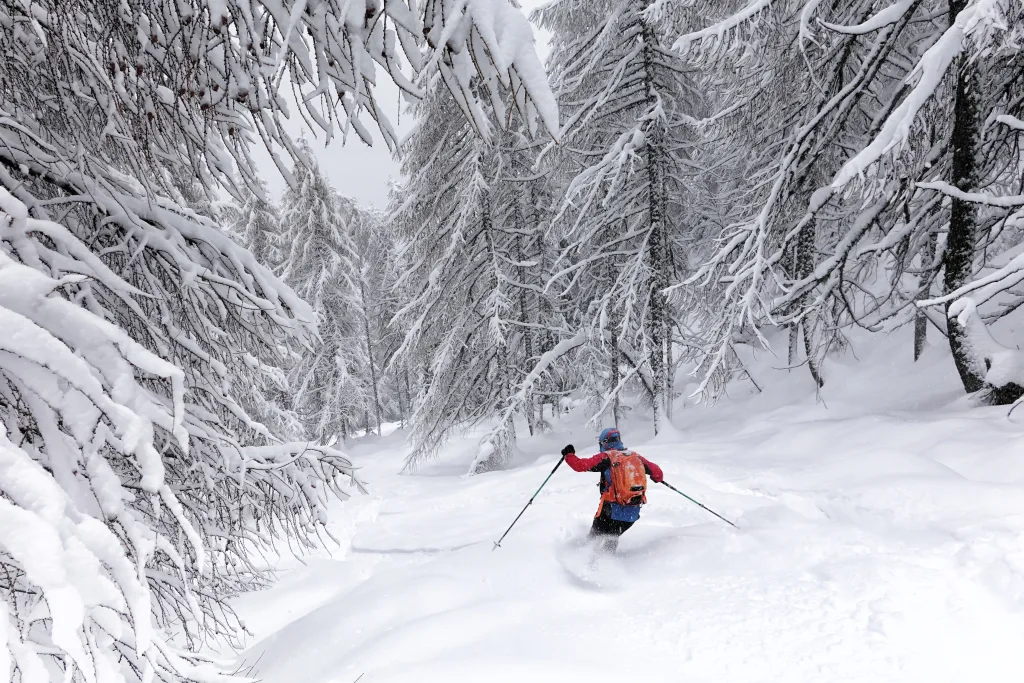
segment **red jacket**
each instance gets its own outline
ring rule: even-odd
[[[603,473],[611,465],[606,452],[602,452],[587,458],[580,458],[574,453],[570,453],[565,456],[565,461],[574,471],[581,472],[591,471]],[[637,454],[640,459],[644,464],[647,475],[656,483],[660,483],[663,479],[663,472],[659,466]]]

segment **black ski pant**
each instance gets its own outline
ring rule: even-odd
[[[601,513],[594,519],[588,537],[599,539],[603,549],[609,553],[614,553],[617,549],[619,537],[632,526],[635,522],[613,520],[610,515],[610,505],[606,502],[602,507]]]

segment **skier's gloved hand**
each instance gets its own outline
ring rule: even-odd
[[[561,455],[564,457],[570,454],[575,454],[575,450],[573,445],[569,444],[564,447],[561,451]]]

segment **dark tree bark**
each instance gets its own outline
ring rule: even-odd
[[[525,346],[525,356],[528,364],[534,360],[533,335],[527,299],[527,292],[525,286],[518,286],[519,321],[522,325],[522,333]],[[526,268],[523,264],[526,260],[526,254],[523,248],[523,237],[521,233],[524,223],[522,214],[517,205],[515,212],[516,229],[521,232],[516,237],[515,243],[516,247],[516,257],[519,263],[517,270],[520,285],[526,284]],[[527,420],[529,434],[532,436],[536,430],[532,391],[525,411]]]
[[[372,387],[374,413],[376,420],[378,437],[382,435],[382,421],[377,372],[374,361],[373,346],[373,342],[369,324],[369,314],[364,284],[360,278],[360,296],[362,301],[363,313],[363,323],[365,340]],[[370,433],[369,424],[369,420],[367,417],[367,427],[366,432]]]
[[[985,117],[980,110],[980,90],[984,87],[977,64],[962,52],[956,59],[956,88],[954,106],[952,144],[951,184],[964,192],[976,191],[979,184],[978,149]],[[977,204],[953,197],[951,201],[951,209],[946,249],[943,259],[945,293],[951,292],[967,284],[973,274],[978,246]],[[1006,404],[1014,402],[1024,394],[1024,387],[1012,382],[1001,386],[991,386],[984,381],[991,362],[972,345],[968,330],[954,317],[948,319],[948,337],[954,361],[964,387],[969,394],[984,390],[984,400],[991,404]],[[949,0],[949,20],[951,24],[967,4],[967,0]],[[952,303],[946,305],[947,314]]]
[[[533,253],[538,254],[536,273],[538,278],[543,281],[545,270],[543,265],[547,246],[544,235],[541,199],[535,184],[531,182],[526,206],[529,213],[527,222],[534,236],[532,248]],[[535,348],[531,351],[538,357],[554,346],[552,331],[546,326],[545,332],[535,331],[531,339],[535,341]],[[547,429],[544,410],[545,401],[543,395],[539,397],[535,395],[530,400],[530,410],[534,414],[533,421],[539,432]],[[533,294],[536,305],[536,322],[541,323],[554,317],[546,297]]]
[[[788,347],[788,367],[790,370],[795,366],[799,342],[799,325],[795,324],[789,324]]]
[[[799,281],[808,277],[814,269],[814,256],[813,251],[816,235],[815,223],[811,220],[799,232],[795,247],[794,261],[795,279]],[[810,327],[806,315],[799,324],[794,324],[790,329],[790,366],[795,362],[797,338],[802,331],[805,353],[809,371],[816,384],[820,388],[824,386],[824,381],[814,356],[815,351]],[[794,304],[798,309],[803,307],[805,296]]]
[[[531,367],[536,357],[536,347],[541,341],[535,344],[536,333],[532,325],[539,321],[539,313],[534,313],[537,308],[536,295],[527,289],[527,283],[532,277],[530,269],[524,264],[529,261],[531,256],[536,256],[536,239],[540,228],[535,203],[535,194],[532,186],[520,182],[516,188],[512,206],[512,222],[516,232],[515,241],[516,259],[518,315],[526,359],[525,368]],[[535,412],[536,399],[531,389],[524,411],[530,436],[541,430],[542,420]],[[531,172],[531,168],[521,154],[514,154],[512,163],[516,173],[527,177]],[[522,378],[517,376],[516,382]]]
[[[914,361],[919,360],[927,344],[927,330],[929,322],[927,316],[923,310],[917,309],[915,316],[914,341]],[[934,259],[937,237],[933,232],[929,237],[922,254],[922,267]],[[922,288],[917,297],[918,301],[928,298],[928,292],[924,287],[924,283],[930,284],[933,278],[931,274],[921,275]]]
[[[927,329],[928,323],[926,315],[922,311],[918,311],[915,316],[914,339],[914,361],[919,360],[927,344]]]
[[[956,87],[953,118],[951,184],[964,192],[974,192],[977,180],[977,147],[981,123],[978,112],[977,71],[966,54],[961,53],[956,60]],[[944,292],[949,293],[968,283],[973,271],[976,247],[977,212],[976,205],[953,197],[944,259]],[[981,360],[972,353],[965,329],[953,318],[948,320],[948,338],[955,364],[965,390],[970,394],[984,387],[984,368]],[[960,11],[966,6],[968,0],[949,0],[949,16],[951,25]]]
[[[613,399],[612,410],[614,426],[618,429],[620,418],[620,404],[618,392],[618,385],[620,381],[619,356],[618,347],[618,325],[616,320],[612,322],[610,336],[610,378],[609,383],[611,391],[615,392]]]
[[[406,404],[409,410],[409,420],[411,421],[414,406],[409,377],[409,372],[408,363],[403,364],[404,369],[403,373],[404,377]],[[406,425],[405,420],[403,422],[403,429]]]
[[[666,347],[669,342],[668,333],[670,329],[667,303],[664,291],[669,286],[669,248],[666,225],[667,220],[664,169],[664,136],[656,124],[648,133],[646,144],[646,158],[649,188],[648,193],[648,219],[650,227],[648,246],[649,259],[654,276],[651,284],[650,315],[651,342],[650,359],[652,374],[655,434],[660,430],[660,411],[667,416],[670,411],[670,403]],[[653,92],[653,75],[656,68],[657,57],[654,49],[657,44],[657,37],[652,26],[645,21],[642,34],[644,43],[643,57],[649,92]]]

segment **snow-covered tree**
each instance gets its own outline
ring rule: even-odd
[[[407,237],[403,258],[409,265],[397,284],[412,288],[411,300],[405,303],[396,320],[407,334],[401,352],[421,365],[424,378],[421,395],[415,404],[412,462],[435,452],[457,427],[488,418],[503,387],[507,300],[497,248],[491,189],[501,169],[489,121],[481,118],[474,125],[485,128],[485,136],[474,135],[472,122],[456,116],[460,105],[447,90],[437,89],[415,111],[419,123],[415,134],[402,151],[402,173],[409,181],[406,199],[392,217]]]
[[[511,233],[510,255],[514,262],[514,278],[508,281],[514,295],[512,325],[516,333],[513,343],[522,346],[522,352],[514,357],[517,369],[513,375],[513,386],[524,402],[513,407],[524,415],[529,434],[546,429],[544,405],[552,400],[554,387],[549,377],[528,387],[523,387],[522,382],[532,369],[535,361],[549,351],[568,330],[561,312],[556,309],[555,296],[545,288],[553,274],[557,257],[556,245],[550,233],[550,222],[552,215],[552,188],[550,174],[537,164],[538,143],[533,143],[518,131],[513,130],[500,141],[502,152],[508,159],[506,170],[498,187],[498,206],[503,208],[502,220]]]
[[[295,408],[302,420],[308,437],[319,440],[348,436],[359,422],[367,398],[363,372],[367,362],[363,344],[359,285],[360,279],[358,259],[352,234],[360,213],[352,201],[338,194],[314,162],[293,171],[297,183],[284,194],[281,208],[282,240],[285,250],[280,275],[312,308],[320,339],[290,370],[290,383]]]
[[[876,2],[744,2],[696,3],[685,19],[689,31],[675,43],[700,69],[704,89],[718,93],[717,111],[703,126],[707,137],[726,137],[728,148],[750,160],[738,166],[750,181],[730,198],[732,222],[723,234],[723,245],[706,263],[694,281],[722,292],[720,312],[704,323],[709,334],[703,389],[728,365],[734,341],[770,325],[789,325],[792,343],[801,331],[809,369],[821,385],[820,360],[841,340],[842,327],[855,324],[877,331],[916,320],[919,352],[927,320],[916,306],[940,279],[947,295],[961,290],[990,258],[1011,211],[979,210],[963,197],[947,200],[937,191],[951,186],[962,192],[1015,193],[1019,179],[1007,169],[1018,164],[1014,131],[988,123],[1019,110],[1020,52],[1016,41],[1023,8],[1017,3],[994,0],[938,0],[894,3],[880,8]],[[971,349],[955,316],[948,323],[949,340],[966,389],[981,389],[985,358]]]
[[[353,236],[359,260],[359,308],[367,363],[365,380],[369,389],[366,424],[368,430],[377,429],[379,434],[383,420],[405,422],[410,404],[408,397],[403,363],[395,361],[394,355],[401,341],[401,332],[390,324],[398,309],[399,298],[393,287],[399,276],[396,257],[397,244],[392,230],[393,226],[382,211],[361,209],[354,230]]]
[[[229,201],[213,205],[227,232],[234,240],[249,250],[257,261],[272,270],[279,267],[282,260],[281,240],[282,232],[278,207],[267,200],[265,184],[259,180],[256,192],[240,185],[243,198],[242,202]],[[264,374],[258,390],[246,394],[243,400],[248,404],[249,410],[270,427],[273,433],[295,439],[305,436],[305,430],[293,408],[293,402],[287,377],[287,367],[294,364],[296,356],[290,355],[279,366]]]
[[[406,192],[402,183],[395,183],[391,188],[387,209],[374,230],[377,234],[373,247],[368,241],[367,250],[379,250],[381,244],[385,244],[387,257],[380,272],[377,313],[380,331],[378,360],[390,384],[396,412],[394,416],[404,428],[410,424],[420,385],[418,379],[419,363],[408,353],[399,353],[408,333],[397,316],[403,304],[412,298],[416,283],[410,279],[402,279],[402,274],[408,271],[412,252],[408,247],[406,232],[409,226],[401,224],[394,213],[403,202]]]
[[[556,233],[564,241],[556,276],[565,294],[577,302],[577,325],[587,329],[591,340],[587,355],[598,363],[585,376],[603,405],[614,405],[624,383],[618,369],[625,364],[653,403],[656,423],[671,412],[674,314],[665,293],[685,262],[680,242],[697,214],[693,206],[696,175],[691,159],[694,146],[693,121],[703,104],[681,59],[669,49],[671,41],[665,25],[651,18],[649,0],[558,0],[536,12],[541,25],[552,32],[551,77],[565,121],[559,145],[550,152],[553,172],[566,178],[564,202],[554,220]]]
[[[391,221],[406,240],[400,257],[406,265],[396,285],[406,291],[409,297],[395,318],[406,337],[398,354],[407,362],[420,366],[420,393],[415,404],[412,464],[438,450],[455,429],[487,421],[510,400],[539,350],[533,340],[538,295],[542,294],[542,280],[532,273],[538,263],[533,254],[541,228],[529,204],[529,186],[521,179],[529,174],[530,164],[517,159],[522,140],[512,124],[505,133],[485,120],[476,121],[489,135],[475,136],[471,124],[457,115],[460,105],[446,89],[438,89],[415,110],[419,126],[402,153],[402,171],[407,181],[402,202],[391,212]],[[514,418],[503,418],[483,441],[472,471],[492,470],[508,460],[515,438]],[[533,422],[532,405],[517,412]]]
[[[524,119],[554,130],[556,114],[523,15],[503,0],[477,0],[452,12],[446,0],[418,3],[171,0],[73,3],[38,0],[0,4],[0,305],[4,338],[0,342],[0,561],[0,671],[14,681],[211,681],[231,678],[199,653],[208,638],[236,638],[240,627],[225,601],[264,580],[251,555],[283,535],[298,544],[309,543],[324,520],[326,497],[352,475],[349,461],[337,450],[290,437],[262,418],[266,387],[279,384],[292,350],[312,339],[313,310],[216,225],[200,204],[224,188],[239,198],[236,172],[252,190],[259,189],[250,144],[267,143],[286,176],[288,156],[302,156],[281,125],[290,86],[302,91],[298,112],[330,134],[342,122],[368,140],[361,116],[370,115],[390,145],[395,137],[374,100],[378,63],[413,97],[423,94],[399,69],[399,45],[414,70],[437,65],[472,115],[483,110],[470,83],[476,77],[511,89]]]
[[[67,228],[48,219],[30,217],[30,206],[1,189],[2,204],[5,331],[0,394],[8,462],[0,483],[9,506],[7,519],[32,534],[27,541],[5,531],[0,542],[0,561],[9,580],[4,586],[6,646],[18,680],[64,670],[72,680],[155,675],[161,680],[210,678],[191,651],[208,636],[234,637],[238,626],[224,600],[262,580],[250,562],[251,550],[286,532],[302,543],[322,516],[327,493],[350,468],[342,454],[320,446],[284,442],[253,417],[262,387],[281,361],[279,347],[306,334],[302,321],[310,309],[226,236],[174,207],[140,199],[103,205],[107,212],[69,211],[62,220],[77,232],[91,233],[96,256]],[[67,551],[41,551],[43,538]],[[183,630],[180,642],[170,641],[166,629]],[[295,494],[286,498],[272,493],[286,489]],[[32,207],[47,216],[46,204]],[[151,252],[142,241],[157,241]]]
[[[226,229],[244,246],[251,252],[258,262],[271,268],[278,266],[282,261],[282,230],[278,208],[267,199],[266,184],[259,180],[255,191],[245,188],[241,189],[242,197],[241,202],[231,202],[222,213]]]

